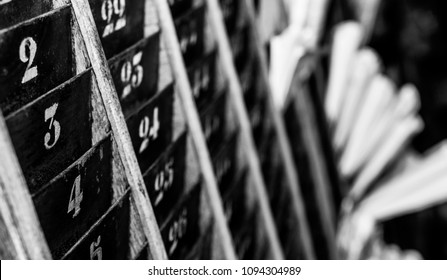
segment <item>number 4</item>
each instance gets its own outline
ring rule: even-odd
[[[145,116],[141,122],[139,128],[139,134],[140,138],[143,138],[143,141],[140,146],[139,152],[140,154],[146,150],[149,145],[149,139],[151,138],[154,140],[158,138],[158,130],[160,129],[160,125],[158,117],[158,107],[156,107],[153,112],[152,127],[150,127],[150,121],[149,117]]]
[[[71,190],[69,202],[68,207],[67,214],[73,211],[74,211],[73,216],[74,219],[79,213],[81,209],[80,205],[83,199],[83,193],[81,189],[80,182],[81,184],[81,177],[82,176],[78,175],[75,180]]]

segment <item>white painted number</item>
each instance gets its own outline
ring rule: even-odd
[[[172,187],[174,179],[174,160],[172,157],[165,165],[163,170],[162,170],[156,175],[155,182],[155,187],[154,187],[157,194],[157,196],[154,204],[155,204],[156,207],[162,200],[164,196],[165,192],[166,192]]]
[[[231,9],[232,11],[231,2],[229,1],[223,1],[221,9],[222,9],[222,12],[225,20],[226,20],[230,17],[232,12]]]
[[[202,89],[207,90],[209,86],[210,80],[209,74],[211,69],[209,69],[210,66],[205,64],[202,69],[202,74],[201,85]]]
[[[201,82],[200,84],[201,76],[201,71],[197,70],[195,70],[193,76],[194,74],[194,78],[193,93],[194,97],[197,98],[200,96],[201,88]]]
[[[22,84],[23,84],[37,77],[38,75],[38,70],[37,66],[32,66],[36,55],[37,49],[37,45],[34,39],[30,37],[26,37],[22,42],[19,48],[19,55],[20,59],[23,63],[27,63],[27,66],[24,75],[22,79]]]
[[[102,248],[100,247],[101,237],[102,236],[98,236],[97,240],[91,243],[90,248],[90,259],[93,260],[102,260]]]
[[[118,31],[126,26],[126,15],[125,17],[126,0],[104,0],[102,4],[101,11],[101,17],[107,24],[102,35],[103,39],[116,31]],[[118,16],[118,20],[112,21],[114,15]]]
[[[83,193],[81,189],[81,177],[82,176],[78,175],[75,180],[71,190],[69,202],[67,212],[67,214],[73,211],[74,211],[73,216],[74,219],[79,213],[81,209],[80,205],[83,199]]]
[[[221,181],[226,173],[228,172],[231,166],[231,161],[227,158],[226,157],[223,161],[219,161],[217,164],[216,169],[216,178],[219,184]]]
[[[46,133],[44,139],[44,144],[46,149],[48,150],[54,147],[58,140],[60,136],[61,128],[60,123],[56,120],[54,118],[55,115],[58,107],[58,103],[55,103],[50,107],[45,110],[45,121],[46,123],[49,119],[50,120],[49,129],[50,130],[54,129],[54,138],[53,143],[50,144],[51,138],[51,133],[49,132]]]
[[[182,30],[180,42],[180,46],[183,54],[184,53],[190,48],[190,47],[195,45],[197,42],[198,38],[196,30],[197,29],[196,25],[198,24],[194,21],[191,21],[188,27],[184,27]]]
[[[132,91],[134,89],[138,88],[141,84],[143,80],[143,76],[144,72],[143,68],[140,64],[142,60],[143,53],[139,52],[133,56],[132,62],[127,60],[122,66],[121,71],[121,80],[124,86],[122,94],[122,99],[126,98]]]
[[[202,91],[207,91],[210,82],[209,73],[210,70],[208,65],[204,64],[201,68],[196,70],[193,75],[193,94],[195,98],[199,98]]]
[[[155,140],[158,138],[158,132],[160,128],[160,125],[158,117],[158,107],[156,107],[153,112],[153,114],[152,123],[149,117],[145,116],[140,123],[139,130],[139,135],[143,140],[143,141],[140,146],[139,152],[140,154],[145,151],[148,147],[149,145],[150,139]]]
[[[169,230],[169,240],[170,244],[169,249],[169,254],[171,254],[174,252],[178,245],[179,240],[185,235],[187,227],[187,209],[183,209],[182,213],[181,214],[178,218],[171,226]]]
[[[214,115],[205,119],[204,130],[206,131],[204,131],[206,139],[209,139],[213,133],[215,133],[218,129],[220,125],[220,121],[221,121],[219,117],[215,115]]]

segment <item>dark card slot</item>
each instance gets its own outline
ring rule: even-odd
[[[200,112],[215,96],[216,94],[216,49],[205,56],[204,58],[197,61],[190,67],[188,69],[188,75],[191,87],[196,104]]]
[[[166,218],[173,209],[174,205],[177,205],[179,200],[184,191],[185,177],[186,145],[187,136],[185,132],[175,143],[170,146],[167,150],[144,175],[144,179],[148,192],[159,225],[164,223]]]
[[[69,166],[91,148],[92,139],[90,97],[92,92],[91,85],[91,72],[87,71],[45,95],[6,118],[8,128],[12,141],[31,193],[32,194]]]
[[[191,192],[170,217],[166,224],[161,227],[161,233],[164,244],[170,259],[184,259],[197,241],[200,233],[199,220],[201,192],[201,188],[199,184]]]
[[[87,235],[82,238],[63,258],[64,259],[77,259],[106,260],[122,260],[128,258],[129,248],[130,205],[130,196],[128,191],[121,199],[99,222],[89,231]]]
[[[205,4],[199,7],[192,10],[175,21],[175,26],[183,58],[187,67],[191,65],[195,61],[199,60],[203,56],[204,52],[204,40],[205,8]]]
[[[137,0],[89,0],[93,15],[102,45],[107,58],[110,58],[136,43],[144,37],[144,27],[145,5],[145,1]]]
[[[41,15],[48,12],[52,9],[52,1],[48,0],[35,1],[23,0],[15,0],[3,3],[0,0],[0,29],[8,28],[14,25],[33,18]]]
[[[122,53],[116,56],[109,61],[110,69],[117,93],[119,97],[125,117],[129,116],[143,104],[155,95],[157,90],[159,69],[160,33],[159,31],[149,37],[142,40]]]
[[[173,131],[173,111],[174,93],[173,86],[172,84],[149,101],[137,112],[131,116],[126,120],[131,138],[135,151],[141,170],[147,170],[160,156],[167,148],[171,144]]]
[[[72,78],[74,74],[72,63],[71,22],[72,18],[71,9],[67,7],[41,17],[25,22],[5,31],[0,31],[0,107],[4,115],[7,116],[14,111]]]
[[[223,146],[216,153],[212,153],[212,162],[217,182],[219,189],[222,194],[226,193],[231,185],[231,183],[236,175],[237,168],[236,155],[236,146],[238,137],[238,133],[234,133],[229,139],[229,140],[224,142]]]
[[[37,194],[33,198],[36,210],[47,241],[54,259],[60,259],[88,229],[108,210],[111,205],[112,195],[112,164],[111,137],[107,138],[94,147],[68,169],[52,181]]]
[[[212,150],[216,149],[223,142],[221,140],[225,138],[226,126],[227,95],[224,91],[213,103],[200,114],[200,118],[206,141],[209,149]]]
[[[193,0],[168,0],[168,2],[171,12],[173,18],[176,19],[188,12],[193,8]]]

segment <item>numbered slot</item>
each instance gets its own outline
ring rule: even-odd
[[[276,186],[275,179],[275,174],[278,170],[278,166],[280,163],[279,153],[278,146],[276,140],[276,135],[272,129],[265,138],[262,145],[259,150],[259,157],[261,165],[262,172],[267,189],[270,193],[275,191]]]
[[[172,211],[173,205],[177,205],[178,202],[183,193],[184,188],[184,184],[186,152],[186,143],[187,137],[185,132],[161,157],[144,175],[144,179],[158,223],[162,224],[170,212]]]
[[[195,61],[199,60],[204,54],[204,32],[205,10],[205,5],[195,9],[181,17],[175,21],[175,26],[183,58],[187,67],[191,65]]]
[[[158,82],[160,33],[156,32],[151,36],[141,41],[121,54],[111,59],[109,63],[112,76],[125,116],[129,116],[134,111],[156,94],[157,86]]]
[[[174,93],[172,84],[162,92],[149,101],[149,102],[138,111],[127,119],[128,128],[141,170],[147,170],[160,156],[170,144],[172,140],[173,126],[172,122]]]
[[[0,107],[4,115],[7,116],[38,97],[73,77],[71,34],[71,13],[70,8],[63,8],[30,21],[25,22],[0,32]]]
[[[219,0],[224,20],[225,25],[227,32],[230,36],[235,32],[239,18],[240,12],[240,7],[241,1],[235,0]]]
[[[251,106],[247,108],[248,113],[254,139],[255,141],[256,148],[262,147],[262,144],[268,136],[268,133],[271,127],[271,121],[266,117],[267,111],[267,106],[265,98],[261,98],[255,106],[251,107]]]
[[[25,0],[0,0],[0,29],[4,29],[41,15],[48,12],[52,9],[52,4],[50,0],[33,1]]]
[[[226,194],[230,187],[234,177],[236,177],[236,171],[238,170],[236,160],[236,145],[238,137],[238,133],[234,133],[228,141],[224,145],[220,147],[216,154],[212,153],[212,162],[218,186],[222,195]]]
[[[237,73],[241,73],[244,68],[248,63],[251,59],[252,56],[249,32],[249,25],[242,28],[234,35],[230,37],[230,44],[232,49],[233,57]]]
[[[31,193],[33,194],[80,157],[92,147],[92,135],[90,109],[91,83],[91,72],[88,71],[70,80],[59,87],[38,98],[38,99],[7,117],[6,121],[13,144]]]
[[[193,94],[196,104],[200,111],[213,99],[215,94],[216,88],[216,51],[213,51],[204,58],[198,61],[188,69],[188,75]]]
[[[246,203],[247,203],[246,187],[248,170],[244,169],[238,178],[235,179],[232,185],[229,190],[223,197],[223,204],[225,216],[231,233],[233,235],[237,234],[238,229],[243,227],[245,223],[247,223],[248,218],[247,214],[248,212]]]
[[[200,118],[206,141],[208,146],[210,150],[214,150],[218,148],[222,141],[225,137],[226,127],[226,117],[227,103],[227,99],[226,88],[219,96],[204,112],[200,114]]]
[[[233,240],[236,253],[239,259],[246,260],[250,260],[259,259],[256,256],[256,236],[257,224],[256,222],[258,218],[254,211],[249,214],[249,218],[247,223],[242,227],[239,228],[237,232],[233,236]]]
[[[69,168],[59,175],[41,190],[33,196],[35,207],[48,244],[54,258],[59,259],[67,252],[68,248],[72,247],[87,231],[108,209],[111,205],[112,195],[112,163],[111,138],[109,136],[89,151]]]
[[[198,242],[196,242],[196,245],[192,248],[190,252],[185,258],[185,260],[210,260],[213,258],[212,254],[213,250],[212,245],[212,241],[214,233],[214,222],[212,221],[211,220],[205,232],[200,238]]]
[[[171,12],[173,18],[176,19],[180,16],[188,12],[192,9],[193,5],[193,0],[170,0],[166,1],[168,2]]]
[[[121,52],[136,43],[144,37],[144,21],[145,1],[137,0],[89,0],[96,26],[107,58],[109,58]]]
[[[78,242],[76,246],[70,249],[69,252],[62,257],[64,259],[75,259],[79,260],[83,259],[92,260],[123,260],[129,258],[129,238],[130,216],[130,199],[129,190],[126,193],[113,208],[108,211],[88,233]]]
[[[197,242],[200,234],[199,222],[201,187],[196,187],[187,197],[185,201],[179,205],[177,209],[167,222],[161,227],[161,233],[164,244],[170,259],[184,259]]]

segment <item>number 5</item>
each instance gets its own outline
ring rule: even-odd
[[[138,88],[141,84],[143,80],[144,71],[142,66],[140,64],[143,55],[142,51],[138,53],[133,56],[132,61],[133,62],[127,61],[122,65],[121,72],[121,82],[125,85],[123,90],[122,97],[123,99],[127,97],[132,91],[132,89]]]

